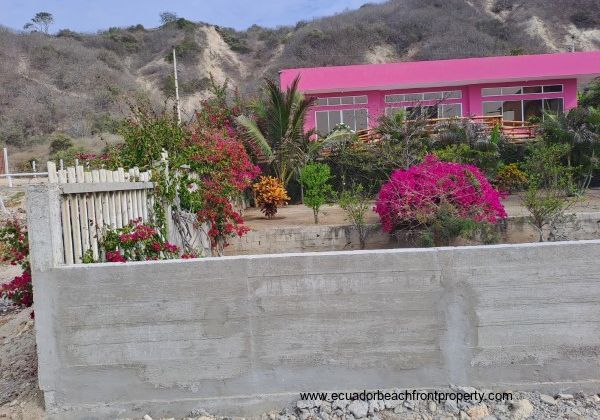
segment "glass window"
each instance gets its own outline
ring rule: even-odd
[[[331,97],[329,98],[328,99],[328,105],[340,105],[341,101],[341,98],[339,97]]]
[[[540,86],[525,86],[527,87],[523,87],[523,93],[526,94],[531,94],[542,93],[542,87]]]
[[[318,98],[315,104],[319,106],[326,106],[327,104],[327,98]]]
[[[533,118],[537,119],[541,118],[543,114],[542,111],[542,100],[523,100],[523,115],[524,121],[528,121]]]
[[[442,104],[440,107],[439,113],[441,118],[446,118],[461,117],[462,115],[462,105],[460,104]]]
[[[354,103],[357,104],[367,104],[368,102],[368,98],[365,94],[364,96],[356,96],[355,99]]]
[[[386,95],[385,98],[385,102],[387,103],[402,102],[404,99],[404,95],[399,94],[395,94],[393,95]]]
[[[503,101],[503,119],[509,121],[522,121],[522,103],[519,99],[519,101]]]
[[[348,105],[353,104],[354,102],[354,97],[350,96],[346,96],[348,97],[342,97],[341,100],[341,104]]]
[[[562,92],[563,90],[563,86],[561,85],[545,85],[547,86],[543,86],[543,92],[546,93],[551,93]]]
[[[337,125],[341,123],[341,112],[338,110],[334,111],[329,111],[329,131],[332,131],[335,127]]]
[[[501,116],[502,114],[502,102],[500,101],[494,101],[492,102],[484,102],[483,105],[483,112],[484,116]]]
[[[406,94],[404,100],[408,102],[413,102],[422,101],[423,99],[423,94],[421,93],[417,93],[419,94]]]
[[[444,96],[443,93],[444,92],[430,92],[424,94],[424,100],[442,100]]]
[[[368,113],[367,109],[357,109],[356,111],[355,109],[356,130],[363,130],[368,128]]]
[[[343,110],[342,113],[342,122],[348,126],[351,130],[355,130],[356,125],[355,120],[355,111],[352,109],[348,110]]]
[[[317,111],[316,114],[316,129],[319,135],[324,136],[328,134],[330,130],[329,131],[329,126],[328,111]]]
[[[482,96],[493,96],[500,95],[501,93],[501,88],[483,88],[482,91]]]
[[[444,92],[444,98],[449,99],[458,99],[462,98],[462,91],[460,90],[456,90],[454,91],[448,91]]]
[[[518,95],[522,94],[522,87],[518,86],[519,87],[505,87],[501,88],[502,94],[505,95]]]
[[[427,118],[433,119],[438,118],[438,107],[436,106],[422,106],[421,109],[422,115]]]
[[[558,98],[556,99],[545,99],[544,102],[544,107],[545,111],[546,111],[552,112],[557,114],[563,112],[563,100],[562,98]]]

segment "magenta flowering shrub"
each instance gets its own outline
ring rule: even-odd
[[[406,170],[397,170],[393,172],[388,182],[382,186],[374,210],[379,214],[383,230],[390,233],[400,229],[426,229],[435,225],[441,217],[477,223],[494,224],[508,216],[500,201],[501,195],[489,182],[476,166],[440,161],[433,155],[428,155],[421,164],[413,166]]]
[[[100,246],[105,253],[105,260],[108,262],[120,262],[153,260],[174,259],[179,258],[180,248],[166,241],[156,227],[144,224],[140,220],[136,220],[121,228],[105,231]],[[192,254],[187,253],[181,258],[196,258]]]

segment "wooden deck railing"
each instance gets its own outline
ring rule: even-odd
[[[538,126],[525,121],[514,121],[504,120],[502,116],[470,116],[472,117],[449,118],[433,118],[426,121],[431,134],[435,135],[440,127],[445,123],[456,122],[460,122],[468,120],[486,127],[490,132],[496,126],[500,127],[502,134],[508,138],[510,142],[517,143],[524,142],[535,138]],[[357,132],[359,139],[367,142],[379,140],[375,129],[366,129]],[[414,122],[410,120],[406,123]]]

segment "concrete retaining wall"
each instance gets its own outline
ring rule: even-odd
[[[39,204],[29,210],[40,384],[51,419],[140,417],[147,412],[154,417],[181,417],[198,407],[222,415],[249,415],[297,399],[300,391],[328,391],[445,386],[450,383],[500,389],[592,390],[600,392],[600,241],[592,241],[474,247],[335,252],[230,257],[143,263],[59,266],[53,243],[59,230],[45,220],[60,209],[43,205],[47,192],[33,191],[29,199]]]
[[[226,255],[243,255],[266,254],[297,252],[313,252],[354,250],[359,249],[359,237],[351,225],[313,225],[309,226],[288,227],[254,230],[249,232],[241,238],[232,238],[226,250]],[[572,222],[565,223],[558,232],[562,240],[585,240],[600,239],[600,212],[578,213]],[[499,243],[522,243],[537,242],[539,237],[538,233],[528,222],[526,217],[510,217],[507,221],[498,227]],[[370,226],[370,233],[367,243],[366,249],[386,249],[408,247],[415,247],[414,241],[399,239],[382,231],[379,224],[374,224]]]

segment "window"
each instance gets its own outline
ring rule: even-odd
[[[551,93],[562,92],[563,90],[563,86],[561,85],[545,85],[547,86],[543,86],[543,92],[546,93]]]
[[[541,119],[543,115],[543,109],[542,100],[523,100],[523,121],[528,121],[532,118]]]
[[[419,93],[393,94],[385,96],[385,103],[411,102],[432,101],[442,101],[446,99],[462,99],[462,90],[457,90],[455,91],[442,91]]]
[[[447,99],[461,99],[462,97],[462,91],[460,90],[456,90],[454,91],[448,91],[444,92],[444,98]]]
[[[517,95],[522,94],[522,89],[519,85],[519,87],[502,87],[501,89],[502,95]]]
[[[316,129],[319,134],[323,136],[328,134],[330,130],[329,129],[328,111],[317,111],[316,114]]]
[[[421,93],[415,93],[413,94],[405,94],[404,96],[404,100],[408,102],[418,102],[423,100],[423,94]]]
[[[483,88],[482,91],[482,96],[494,96],[501,95],[501,88]]]
[[[484,102],[483,105],[483,112],[484,116],[501,116],[502,114],[502,101],[495,101],[491,102]]]
[[[341,103],[341,98],[339,97],[331,97],[327,99],[328,103],[329,106],[336,105],[340,105]]]
[[[343,105],[364,104],[368,104],[368,99],[367,95],[362,95],[360,96],[349,96],[335,97],[321,98],[317,98],[315,105],[320,106],[332,106]]]
[[[439,106],[438,113],[440,118],[445,118],[462,117],[462,104],[458,103],[459,104],[443,104]]]
[[[425,93],[424,96],[424,100],[442,100],[444,96],[444,93],[442,92],[433,92],[429,93]]]
[[[367,109],[348,109],[344,110],[320,111],[315,112],[316,128],[317,132],[321,135],[324,136],[330,133],[338,124],[343,123],[349,126],[350,129],[355,131],[368,128],[368,113]]]
[[[533,94],[542,93],[542,86],[525,86],[527,87],[523,87],[523,93],[526,94]]]
[[[550,112],[556,113],[556,114],[564,112],[563,111],[563,100],[562,98],[559,98],[555,99],[544,99],[544,110]]]
[[[386,95],[385,98],[385,102],[388,103],[400,102],[404,101],[404,95],[400,94],[395,94],[393,95]]]
[[[434,106],[417,106],[413,107],[406,107],[406,120],[412,120],[416,119],[420,117],[431,118],[438,118],[438,108]]]
[[[548,93],[558,93],[563,91],[563,85],[545,85],[543,86],[518,86],[502,87],[486,88],[482,88],[481,95],[484,97],[488,96],[511,95],[531,94]]]
[[[509,121],[522,121],[522,104],[520,100],[518,101],[503,101],[503,119]]]
[[[504,120],[509,121],[527,121],[532,118],[543,119],[543,111],[548,111],[556,113],[563,113],[563,98],[556,98],[554,99],[522,100],[516,101],[495,101],[483,103],[483,114],[487,116],[498,116],[502,115]]]

